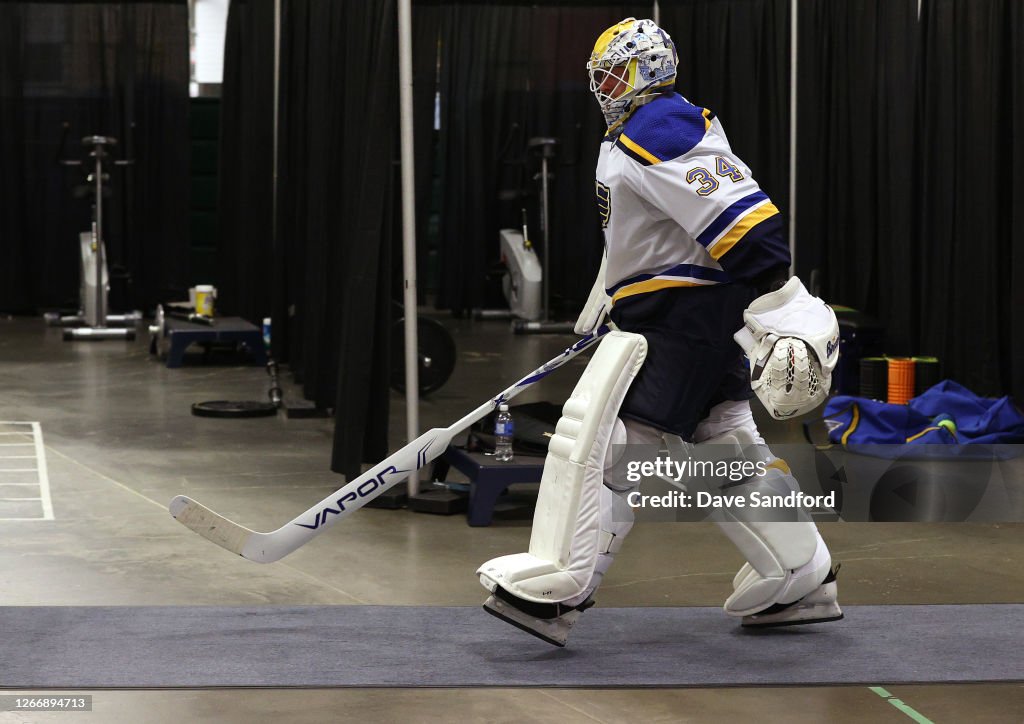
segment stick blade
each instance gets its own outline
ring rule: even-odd
[[[185,496],[176,496],[169,505],[169,511],[177,521],[206,539],[237,555],[241,555],[245,545],[254,532],[227,519],[199,503]]]

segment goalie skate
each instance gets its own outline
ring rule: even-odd
[[[837,599],[836,575],[838,571],[838,567],[830,571],[820,586],[812,592],[792,603],[786,604],[776,604],[763,611],[742,617],[742,626],[749,628],[762,628],[821,623],[841,620],[844,616]]]
[[[594,600],[589,598],[575,607],[562,604],[541,604],[528,601],[516,597],[498,586],[482,605],[486,612],[554,646],[565,647],[570,632],[582,612],[594,605]]]

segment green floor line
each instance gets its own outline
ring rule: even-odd
[[[919,724],[935,724],[930,719],[915,710],[900,699],[895,697],[882,687],[867,687],[871,691],[884,699],[889,703]]]

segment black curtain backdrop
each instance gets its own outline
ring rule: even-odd
[[[359,474],[362,461],[376,462],[387,454],[389,330],[393,318],[391,306],[392,247],[400,242],[398,183],[397,10],[393,0],[365,3],[322,3],[294,0],[286,4],[282,24],[282,99],[278,238],[274,276],[286,289],[274,299],[275,352],[285,354],[303,384],[306,397],[336,412],[332,469],[351,478]]]
[[[919,173],[915,166],[915,94],[918,51],[917,0],[806,0],[800,4],[798,147],[797,272],[806,281],[814,269],[821,270],[823,296],[830,302],[852,306],[886,321],[889,353],[904,354],[928,352],[917,347],[915,291],[921,281],[915,269],[920,254],[913,216],[919,188]]]
[[[1024,397],[1024,227],[1021,223],[1024,212],[1024,101],[1024,17],[1019,0],[928,0],[922,14],[922,79],[918,120],[920,203],[915,219],[919,230],[919,253],[905,278],[920,278],[912,301],[920,311],[919,346],[940,355],[947,373],[980,393],[1001,394],[1011,389],[1019,401]]]
[[[0,253],[6,261],[0,272],[0,309],[7,311],[29,311],[35,307],[39,295],[34,288],[35,264],[32,255],[32,240],[27,231],[32,224],[26,217],[25,140],[23,88],[25,84],[23,25],[23,11],[20,5],[0,5],[0,157],[5,161],[0,166]],[[63,252],[72,260],[74,252],[73,238],[64,245]],[[69,281],[68,289],[61,290],[66,297],[74,283]],[[47,163],[47,167],[56,170],[52,157]]]
[[[0,146],[4,160],[0,167],[0,255],[5,261],[0,270],[0,310],[27,312],[40,308],[77,307],[79,276],[78,234],[90,228],[90,198],[74,199],[71,190],[84,182],[83,170],[59,166],[57,159],[65,122],[68,126],[64,156],[82,158],[82,136],[109,135],[119,139],[114,158],[135,157],[135,167],[110,169],[112,194],[104,205],[108,265],[115,271],[122,266],[131,276],[131,283],[112,281],[111,304],[113,309],[150,308],[170,290],[186,286],[188,239],[188,15],[186,3],[147,2],[143,3],[0,3]]]
[[[692,102],[714,111],[723,124],[733,149],[752,170],[760,185],[786,216],[788,211],[790,134],[790,0],[670,0],[661,4],[660,25],[674,38],[680,58],[676,90]]]
[[[585,65],[598,34],[626,16],[647,17],[651,5],[549,3],[542,6],[510,3],[491,5],[468,3],[417,4],[413,9],[417,25],[420,17],[437,17],[441,50],[440,71],[441,119],[439,162],[443,165],[440,242],[440,288],[436,305],[459,314],[483,305],[486,269],[498,258],[498,229],[521,226],[521,208],[528,208],[531,237],[542,255],[537,182],[532,179],[539,171],[539,160],[525,148],[530,138],[545,136],[558,138],[556,157],[552,163],[550,276],[553,307],[561,303],[573,316],[589,291],[603,251],[593,192],[593,180],[600,140],[606,128],[589,89]]]
[[[220,314],[240,316],[258,324],[272,312],[273,232],[272,228],[273,174],[274,2],[266,0],[231,0],[227,19],[221,104],[221,131],[219,161],[219,236],[216,279],[195,281],[199,283],[213,282],[218,288],[217,310]]]
[[[1024,327],[1024,198],[1024,144],[1021,140],[1024,135],[1024,40],[1021,33],[1024,28],[1024,5],[1011,2],[1007,27],[1011,37],[1006,50],[1011,59],[1012,74],[1009,95],[1012,110],[1010,114],[1011,134],[1011,163],[1015,175],[1012,180],[1010,255],[1006,267],[1010,276],[1008,302],[1008,326],[1001,337],[1005,337],[1009,352],[1001,361],[1001,374],[1009,380],[1009,386],[1018,401],[1024,398],[1024,335],[1021,331]]]
[[[1024,172],[1021,165],[1024,69],[1020,45],[1024,38],[1021,5],[1010,0],[925,0],[918,23],[916,0],[804,0],[800,5],[797,272],[806,279],[812,269],[821,270],[824,296],[831,302],[851,305],[881,319],[887,327],[887,352],[894,354],[933,354],[941,358],[944,374],[983,394],[1024,394],[1024,340],[1020,334],[1024,304],[1024,239],[1018,222],[1024,206]]]
[[[325,3],[312,0],[288,0],[282,4],[277,207],[276,230],[273,221],[273,3],[266,0],[234,0],[229,11],[222,96],[221,161],[221,226],[218,309],[258,322],[264,315],[272,318],[272,352],[277,360],[288,364],[306,399],[336,414],[332,469],[351,478],[359,473],[362,461],[377,461],[387,454],[389,351],[392,245],[399,243],[397,48],[396,7],[393,0],[363,3]]]

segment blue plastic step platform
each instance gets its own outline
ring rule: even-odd
[[[176,368],[182,366],[185,350],[192,344],[235,343],[245,346],[252,357],[253,364],[265,365],[267,361],[261,330],[253,324],[239,317],[217,317],[210,326],[168,317],[165,322],[166,335],[169,345],[166,364],[167,368]]]

